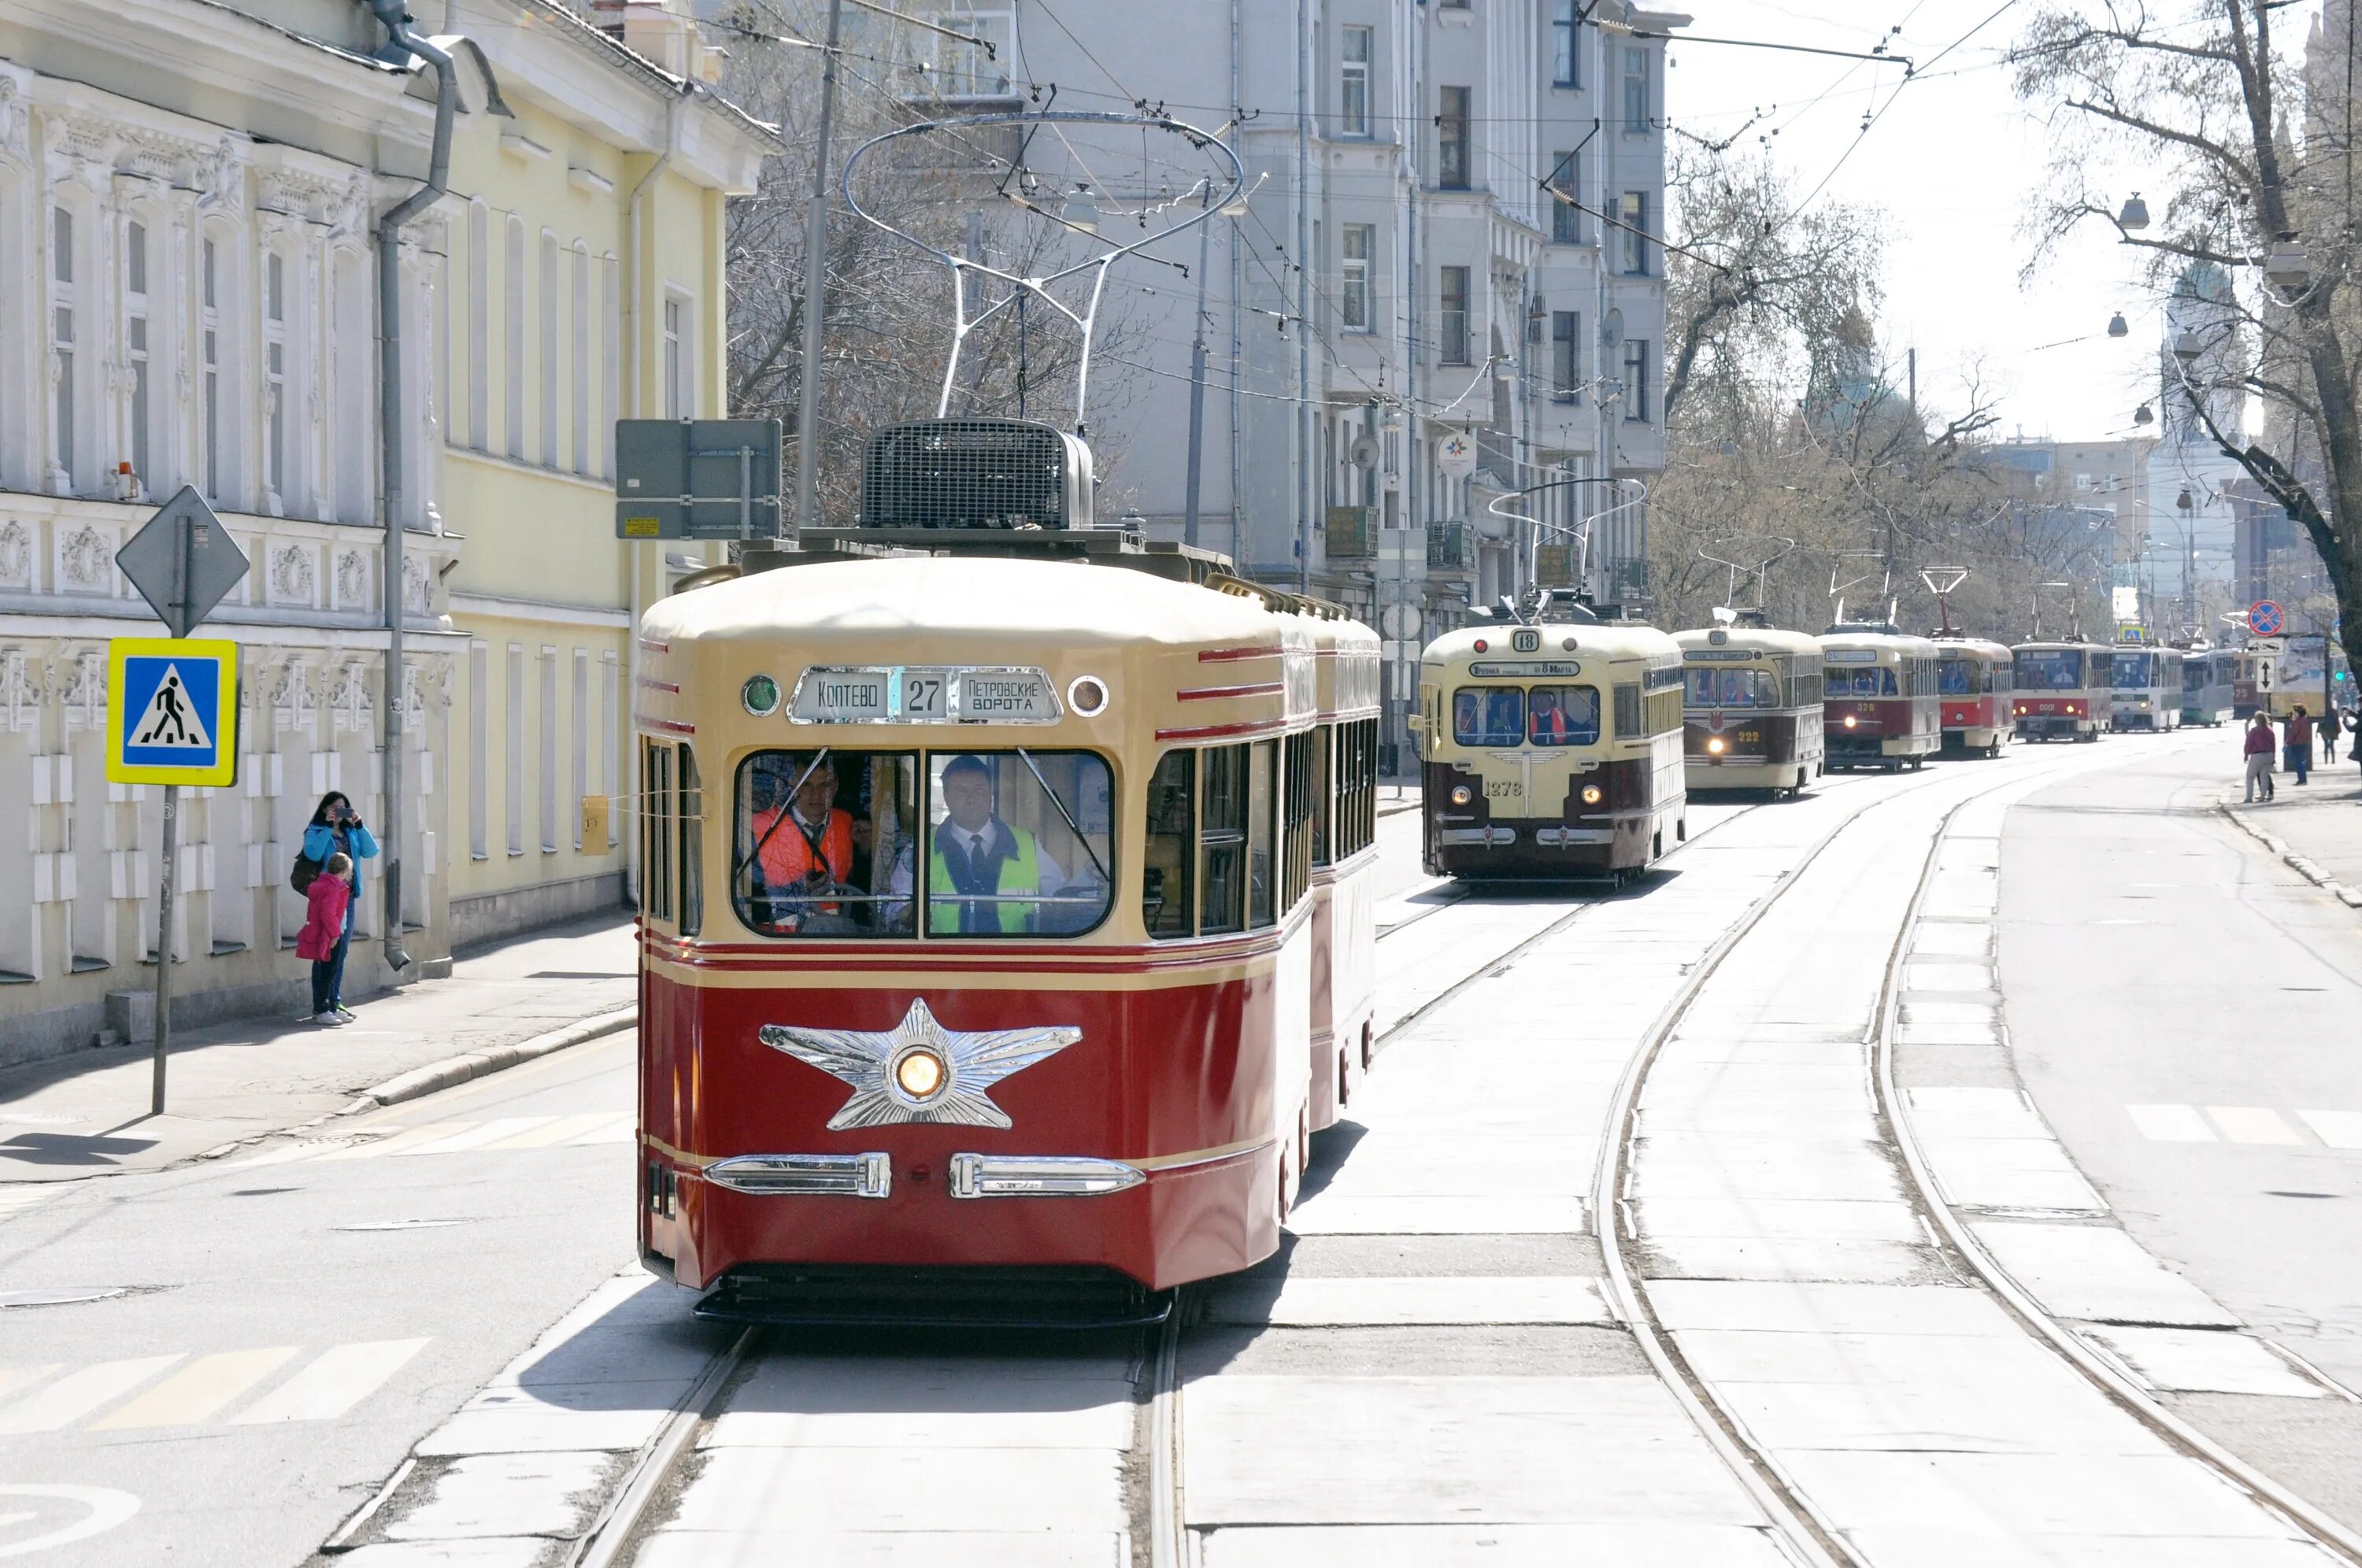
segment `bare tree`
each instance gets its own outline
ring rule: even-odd
[[[2186,370],[2175,392],[2213,441],[2304,530],[2323,559],[2343,625],[2362,627],[2362,403],[2355,380],[2362,307],[2353,267],[2356,238],[2351,163],[2354,84],[2342,74],[2311,85],[2343,99],[2327,112],[2309,100],[2299,40],[2275,33],[2286,0],[2202,0],[2185,17],[2161,17],[2137,0],[2051,0],[2013,51],[2020,95],[2048,109],[2054,131],[2054,190],[2039,226],[2045,246],[2092,222],[2110,227],[2123,244],[2147,252],[2157,282],[2195,260],[2231,270],[2237,329],[2252,337],[2252,349],[2198,379]],[[2128,224],[2092,178],[2104,160],[2139,162],[2146,191],[2163,193],[2155,225]],[[2207,394],[2226,383],[2261,395],[2279,414],[2268,438],[2255,441],[2220,419]],[[2351,5],[2330,0],[2330,22],[2350,28]],[[2302,142],[2290,129],[2291,116],[2310,119]]]

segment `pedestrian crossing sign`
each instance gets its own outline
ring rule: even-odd
[[[109,643],[109,724],[105,773],[108,782],[227,786],[237,781],[237,645],[226,640],[117,638]]]

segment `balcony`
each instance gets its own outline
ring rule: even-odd
[[[1365,506],[1331,506],[1327,511],[1325,533],[1326,558],[1332,562],[1373,559],[1376,554],[1376,509]]]
[[[1428,565],[1430,570],[1473,571],[1475,558],[1474,541],[1468,525],[1462,523],[1431,523],[1428,529]]]

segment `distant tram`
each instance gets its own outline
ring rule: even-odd
[[[2116,647],[2112,657],[2111,730],[2120,732],[2136,730],[2167,731],[2178,728],[2181,721],[2184,655],[2178,649],[2154,647]]]
[[[1906,635],[1882,624],[1844,624],[1830,627],[1819,639],[1824,659],[1825,725],[1828,767],[1848,769],[1869,764],[1892,771],[1921,767],[1942,744],[1940,697],[1937,689],[1937,645],[1929,638]]]
[[[1429,873],[1474,881],[1606,878],[1620,882],[1639,874],[1685,837],[1681,648],[1669,635],[1637,624],[1602,620],[1576,603],[1553,598],[1531,623],[1481,624],[1440,636],[1422,651],[1418,729],[1423,743],[1424,865]]]
[[[2028,643],[2013,647],[2014,693],[2010,706],[2019,739],[2096,741],[2113,700],[2113,650],[2105,646],[2072,641]]]
[[[1686,787],[1689,790],[1760,789],[1795,795],[1822,772],[1824,763],[1822,655],[1819,641],[1809,635],[1758,624],[1742,624],[1677,633],[1684,665],[1683,722]]]
[[[2008,726],[2008,706],[2013,685],[2012,651],[2003,644],[1959,636],[1940,636],[1936,640],[1938,650],[1937,683],[1940,701],[1943,749],[1988,757],[1997,756]]]
[[[2181,723],[2219,726],[2235,712],[2235,684],[2236,655],[2226,649],[2194,648],[2183,651],[2181,712]]]

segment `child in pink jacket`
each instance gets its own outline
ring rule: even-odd
[[[351,892],[352,862],[346,854],[332,854],[307,889],[307,916],[296,944],[297,956],[312,960],[312,1022],[327,1025],[342,1024],[350,1019],[339,1007],[347,920]]]

